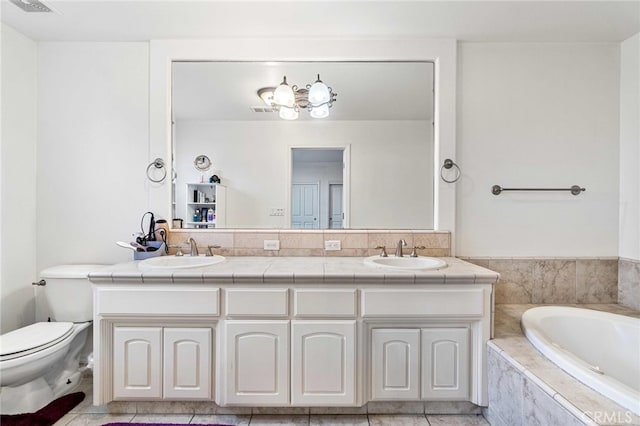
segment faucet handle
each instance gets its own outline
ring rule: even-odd
[[[177,250],[175,254],[175,256],[182,256],[184,255],[182,251],[181,250],[181,246],[179,245],[168,245],[169,248],[177,248]]]
[[[424,249],[427,247],[423,246],[414,246],[410,255],[410,257],[418,257],[417,251],[416,250]]]
[[[218,249],[222,247],[219,245],[208,245],[208,254],[207,252],[206,256],[214,256],[213,248],[214,249]]]
[[[380,257],[388,257],[386,250],[386,247],[382,245],[379,245],[375,247],[375,249],[379,249],[381,250]]]

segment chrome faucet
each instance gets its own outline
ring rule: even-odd
[[[187,241],[190,245],[190,256],[197,256],[199,255],[197,245],[195,241],[191,236]]]
[[[395,254],[396,257],[403,257],[403,246],[407,246],[406,240],[402,239],[398,241]]]

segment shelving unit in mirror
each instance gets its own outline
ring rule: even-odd
[[[198,229],[217,228],[221,228],[225,227],[226,221],[225,215],[226,203],[226,189],[225,185],[206,183],[187,183],[186,217],[185,223],[187,228]]]

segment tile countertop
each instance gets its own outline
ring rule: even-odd
[[[251,283],[298,284],[349,284],[370,283],[383,284],[492,284],[500,277],[498,273],[457,258],[449,257],[440,258],[447,262],[447,266],[437,270],[399,270],[365,265],[362,257],[227,257],[224,262],[206,267],[171,269],[141,270],[138,266],[139,261],[127,262],[109,266],[89,274],[90,281],[97,284],[106,283],[168,283],[241,284]]]

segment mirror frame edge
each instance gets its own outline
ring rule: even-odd
[[[451,231],[451,255],[455,257],[455,239],[456,197],[455,184],[444,183],[439,177],[440,167],[446,157],[456,159],[456,92],[457,70],[457,41],[452,39],[261,39],[219,38],[203,40],[150,40],[149,48],[149,158],[164,158],[166,164],[171,164],[171,63],[176,60],[221,61],[332,61],[360,60],[365,61],[432,61],[434,65],[434,184],[434,231]],[[166,179],[157,184],[146,181],[149,198],[149,210],[168,219],[171,215],[171,181]]]

